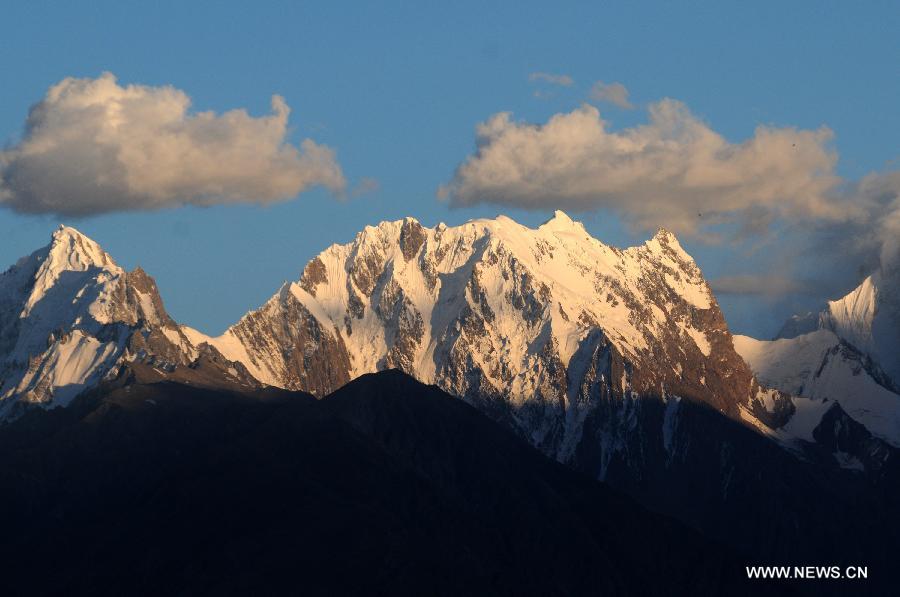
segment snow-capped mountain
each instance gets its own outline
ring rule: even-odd
[[[0,276],[0,418],[16,417],[30,405],[47,407],[64,406],[80,393],[91,388],[125,361],[142,360],[164,369],[191,363],[201,356],[165,310],[153,279],[139,268],[127,273],[95,242],[72,228],[61,226],[53,234],[49,245],[22,259]]]
[[[673,425],[679,399],[698,401],[731,418],[750,417],[777,426],[786,397],[760,388],[743,360],[735,353],[725,320],[699,268],[671,233],[662,230],[641,246],[621,250],[599,242],[561,211],[536,230],[502,217],[472,221],[457,227],[425,227],[410,218],[366,228],[348,245],[333,245],[308,263],[299,281],[287,284],[260,309],[250,313],[219,338],[209,338],[185,327],[185,332],[194,344],[208,342],[229,359],[243,363],[256,378],[267,384],[325,394],[363,373],[394,367],[474,403],[561,461],[572,460],[582,441],[583,421],[605,403],[614,404],[615,417],[633,418],[638,397],[651,395],[672,403],[666,425]]]

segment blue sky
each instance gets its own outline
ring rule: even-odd
[[[121,212],[80,218],[22,214],[0,208],[0,263],[9,264],[43,244],[61,220],[94,237],[125,267],[140,265],[155,277],[173,317],[209,333],[217,333],[272,295],[283,280],[297,278],[307,260],[333,242],[346,242],[366,224],[410,215],[429,225],[503,213],[532,226],[547,218],[554,206],[529,210],[492,204],[453,208],[436,198],[437,187],[452,180],[455,168],[474,151],[476,125],[502,110],[512,112],[515,120],[542,124],[555,114],[572,112],[588,99],[594,81],[619,82],[628,88],[635,111],[598,103],[601,116],[614,131],[647,122],[646,106],[667,97],[683,102],[696,117],[733,144],[749,139],[758,125],[833,130],[831,145],[840,157],[834,172],[850,183],[869,173],[898,170],[900,129],[900,6],[895,2],[536,3],[423,3],[295,2],[119,3],[5,3],[0,21],[0,71],[5,79],[0,100],[0,137],[8,147],[19,143],[29,108],[65,77],[94,78],[109,70],[122,84],[171,85],[190,96],[193,110],[222,112],[242,107],[255,117],[269,114],[271,95],[280,94],[292,108],[288,140],[296,145],[306,137],[333,148],[351,189],[366,177],[378,180],[378,190],[339,201],[319,187],[280,204],[169,208],[151,212]],[[709,277],[770,272],[804,223],[775,221],[763,236],[713,244],[685,236],[682,241]],[[733,330],[771,336],[791,311],[815,305],[819,298],[809,292],[780,295],[724,294],[719,298]],[[650,234],[626,225],[617,213],[601,208],[574,214],[599,239],[618,246],[639,243]],[[793,267],[828,276],[827,256],[799,247]],[[529,81],[533,72],[566,74],[575,81],[569,87]],[[835,286],[852,283],[845,275]]]

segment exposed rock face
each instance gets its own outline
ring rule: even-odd
[[[191,365],[200,354],[165,310],[153,279],[140,269],[127,273],[93,241],[71,228],[61,226],[53,235],[49,245],[24,258],[0,276],[0,419],[15,417],[31,406],[53,407],[66,405],[76,396],[115,371],[122,362],[140,361],[164,370]],[[227,379],[239,370],[230,364],[220,372]],[[244,383],[258,383],[247,374]]]
[[[401,228],[399,240],[402,254],[407,261],[411,259],[416,255],[426,239],[425,230],[418,222],[410,218],[404,220]]]
[[[340,334],[333,326],[324,325],[310,313],[298,296],[312,296],[295,284],[288,284],[262,308],[247,315],[229,331],[230,336],[245,349],[246,359],[245,364],[250,372],[267,384],[293,390],[303,390],[321,396],[349,382],[349,357]]]
[[[324,265],[320,259],[316,258],[308,263],[304,271],[300,281],[301,287],[306,291],[315,296],[315,288],[320,284],[327,283],[327,273]]]
[[[864,426],[853,419],[842,409],[839,403],[833,402],[812,433],[815,439],[842,467],[867,471],[879,477],[890,477],[895,483],[898,477],[900,463],[892,455],[895,451],[885,442],[873,436]]]

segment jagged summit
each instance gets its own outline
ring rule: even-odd
[[[52,234],[51,243],[31,256],[33,264],[38,266],[34,276],[33,291],[25,306],[23,317],[27,315],[36,303],[44,299],[52,287],[58,282],[65,272],[80,273],[88,272],[93,278],[103,274],[114,277],[123,275],[124,271],[115,262],[97,243],[74,228],[61,225]]]
[[[10,274],[17,271],[24,271],[29,276],[34,275],[33,271],[42,266],[47,273],[56,273],[67,270],[72,271],[84,271],[92,267],[104,268],[114,270],[120,270],[110,255],[104,251],[100,245],[90,238],[74,228],[63,225],[59,225],[52,233],[48,244],[29,255],[18,260],[4,275]]]
[[[560,210],[555,210],[554,215],[552,219],[557,221],[573,223],[573,221],[564,211]]]
[[[666,242],[677,241],[675,234],[665,228],[660,226],[657,229],[652,238],[657,240],[661,242]]]
[[[406,235],[418,230],[441,233],[448,230],[476,236],[489,236],[501,242],[516,242],[527,236],[542,235],[549,239],[560,233],[571,233],[580,238],[618,251],[623,250],[613,247],[594,237],[587,231],[582,222],[574,220],[562,210],[556,210],[553,216],[535,228],[530,228],[503,214],[499,214],[492,218],[475,218],[457,226],[448,226],[445,222],[440,222],[432,228],[426,227],[416,218],[407,216],[399,220],[387,220],[374,225],[366,225],[356,236],[353,244],[363,246],[367,245],[388,244],[394,242],[401,231]],[[634,251],[645,249],[660,252],[665,248],[671,249],[681,259],[693,262],[693,258],[684,250],[676,235],[665,228],[660,227],[653,236],[641,245],[624,249]],[[334,245],[326,251],[343,245]]]
[[[553,217],[544,222],[539,228],[540,229],[559,231],[564,231],[576,228],[581,231],[584,232],[584,227],[582,223],[573,220],[564,212],[560,210],[555,210]]]
[[[653,237],[644,243],[644,247],[655,253],[663,253],[670,250],[678,259],[687,262],[694,263],[693,257],[683,249],[676,235],[664,227],[659,227]]]

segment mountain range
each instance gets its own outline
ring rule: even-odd
[[[412,218],[366,227],[348,244],[330,246],[306,265],[298,281],[285,283],[266,304],[244,316],[220,337],[209,337],[169,317],[153,279],[140,269],[126,273],[98,244],[72,228],[59,227],[48,246],[22,259],[0,277],[0,414],[9,430],[24,428],[43,414],[82,410],[129,388],[173,384],[199,391],[253,397],[280,392],[303,392],[322,399],[377,371],[395,370],[438,389],[404,391],[408,394],[441,391],[464,401],[550,459],[629,496],[643,507],[673,518],[755,562],[886,562],[885,549],[897,548],[900,426],[900,362],[894,349],[900,335],[900,272],[879,271],[818,315],[795,320],[783,337],[769,342],[733,335],[701,270],[673,234],[661,229],[641,246],[621,249],[603,244],[561,211],[535,230],[504,217],[427,228]]]

